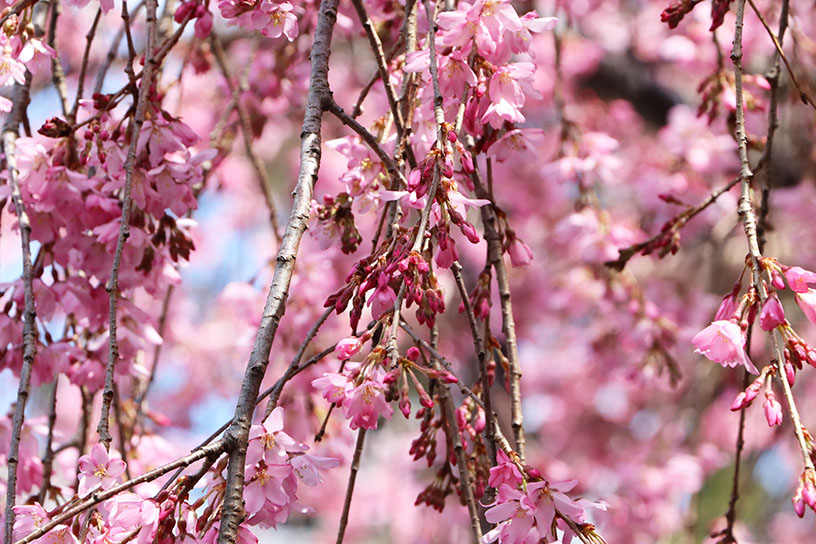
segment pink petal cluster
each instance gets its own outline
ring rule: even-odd
[[[374,366],[358,384],[343,374],[327,373],[311,382],[314,387],[321,390],[324,398],[342,408],[344,415],[349,421],[351,429],[355,430],[361,427],[369,430],[377,428],[378,419],[380,414],[389,420],[393,414],[393,409],[385,398],[385,393],[388,387],[384,382],[386,375],[385,371],[379,366]]]
[[[744,350],[745,338],[738,324],[733,321],[719,320],[712,323],[693,337],[692,344],[696,347],[695,352],[705,356],[712,361],[729,367],[733,367],[739,364],[743,365],[750,373],[759,374],[759,372],[750,360]]]
[[[276,38],[284,35],[289,41],[293,41],[298,35],[298,19],[295,13],[295,8],[289,1],[280,2],[273,0],[220,0],[218,6],[224,19],[233,19],[232,23],[252,31],[260,31],[265,37]]]

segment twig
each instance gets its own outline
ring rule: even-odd
[[[723,194],[727,192],[736,185],[740,183],[740,178],[737,177],[724,186],[713,192],[699,204],[686,210],[666,223],[671,227],[656,234],[647,240],[618,250],[620,256],[614,261],[608,261],[603,264],[618,271],[622,271],[630,259],[640,252],[648,248],[655,248],[657,243],[678,231],[690,220],[706,209],[718,199]]]
[[[423,347],[436,359],[444,366],[446,370],[457,378],[457,384],[462,395],[469,397],[481,408],[485,410],[485,406],[480,396],[473,392],[456,374],[451,363],[433,346],[421,337],[406,323],[402,321],[399,326],[417,343]],[[495,419],[495,414],[492,415]]]
[[[284,310],[300,240],[308,225],[311,201],[321,157],[321,136],[322,116],[331,94],[328,82],[328,63],[332,33],[337,14],[338,0],[322,0],[311,52],[312,65],[307,103],[301,135],[301,164],[294,196],[294,203],[276,260],[276,266],[253,350],[248,363],[232,423],[224,438],[230,451],[218,544],[235,544],[239,525],[245,516],[243,502],[244,468],[250,423],[260,385],[265,375],[272,343]]]
[[[48,44],[55,52],[51,59],[52,75],[52,83],[57,91],[64,116],[68,118],[69,111],[68,106],[67,86],[64,71],[61,62],[59,52],[59,48],[56,31],[58,19],[61,13],[61,5],[59,0],[50,0],[51,16],[48,30],[46,38]]]
[[[362,89],[352,109],[351,117],[355,119],[361,115],[362,111],[362,104],[373,86],[380,78],[380,70],[378,69],[372,76]],[[385,58],[386,64],[390,64],[396,54],[403,45],[403,36],[401,33],[400,35]]]
[[[496,273],[496,277],[500,299],[502,319],[502,331],[504,335],[507,348],[507,356],[509,363],[512,425],[517,451],[523,463],[526,459],[526,449],[523,422],[520,387],[521,371],[517,345],[509,280],[504,261],[500,235],[498,231],[497,218],[495,204],[491,199],[491,204],[481,208],[481,215],[488,247],[489,260]],[[472,177],[479,198],[490,198],[483,185],[477,170]]]
[[[370,45],[375,57],[380,77],[383,83],[386,95],[394,120],[398,133],[401,134],[404,129],[403,117],[398,105],[398,101],[396,97],[395,92],[390,80],[387,63],[380,39],[373,27],[372,23],[361,0],[352,0],[352,4],[364,29]]]
[[[344,537],[348,521],[353,493],[357,475],[359,469],[360,459],[362,454],[366,432],[366,428],[362,427],[359,430],[349,474],[344,502],[343,509],[340,519],[336,544],[342,544]]]
[[[234,104],[239,117],[244,144],[245,152],[253,166],[266,201],[269,212],[271,228],[276,241],[280,243],[280,236],[278,220],[278,211],[272,193],[273,183],[265,165],[255,152],[252,145],[253,133],[249,114],[240,99],[240,93],[246,90],[247,84],[244,75],[238,85],[233,84],[223,45],[214,32],[210,37],[214,55],[217,63],[223,74],[231,93],[235,97]],[[258,46],[260,42],[260,35],[257,35],[253,43],[252,51],[246,65],[251,66]]]
[[[139,90],[135,113],[130,126],[130,143],[124,167],[125,173],[125,180],[120,227],[110,275],[106,288],[109,294],[109,346],[105,385],[102,396],[102,409],[97,431],[100,441],[108,450],[112,438],[109,431],[109,412],[114,393],[113,382],[115,364],[119,357],[117,337],[117,308],[119,293],[119,285],[118,280],[122,254],[125,242],[129,236],[129,226],[131,202],[131,194],[134,172],[137,145],[145,117],[155,63],[153,54],[156,40],[156,20],[157,0],[146,0],[147,40],[143,76]],[[129,15],[127,9],[127,3],[123,0],[122,12],[130,48]],[[135,88],[135,79],[132,68],[134,56],[131,48],[131,57],[126,67],[131,83]]]
[[[280,394],[286,382],[297,373],[303,355],[313,339],[335,308],[329,306],[308,331],[304,340],[292,360],[289,366],[282,376],[274,386],[270,393],[271,397],[266,407],[263,420],[266,420],[277,405]]]
[[[458,467],[461,494],[465,501],[468,511],[475,544],[478,544],[482,536],[478,510],[472,488],[470,470],[462,442],[461,431],[455,414],[455,410],[447,384],[442,384],[439,395],[440,407],[448,426]],[[438,362],[434,361],[437,366],[441,366]]]
[[[374,135],[353,118],[346,113],[337,103],[332,100],[328,105],[328,111],[334,115],[337,119],[357,133],[360,137],[375,153],[382,162],[393,179],[405,185],[407,182],[395,163],[391,157],[384,151]]]
[[[86,36],[86,44],[84,50],[77,82],[77,88],[75,100],[68,116],[68,120],[71,124],[75,122],[79,104],[79,102],[82,98],[84,90],[85,79],[89,62],[91,45],[95,37],[97,28],[102,14],[101,8],[98,8],[92,24]]]
[[[53,467],[54,452],[53,443],[54,428],[56,420],[56,405],[59,376],[56,376],[49,396],[48,431],[42,463],[43,471],[42,482],[40,492],[38,496],[38,503],[44,504],[51,486],[51,479]]]
[[[780,70],[780,56],[777,49],[774,56],[773,64],[767,78],[771,86],[766,143],[763,154],[757,166],[757,171],[761,168],[764,174],[764,181],[757,227],[758,247],[761,253],[764,249],[769,209],[769,200],[772,181],[772,152],[775,132],[778,126],[778,93]],[[728,508],[725,516],[726,522],[726,528],[716,536],[723,536],[717,544],[736,544],[736,539],[733,533],[736,517],[736,507],[739,496],[739,479],[741,464],[741,458],[744,446],[745,413],[747,407],[743,406],[740,413],[736,443],[732,485]],[[779,25],[779,38],[781,46],[787,28],[788,20],[789,0],[782,0]],[[747,329],[746,350],[747,356],[751,358],[751,345],[754,322],[750,322]],[[750,383],[748,370],[743,370],[742,390],[746,389]]]
[[[468,295],[462,274],[462,267],[458,262],[454,262],[451,268],[468,320],[478,361],[482,391],[481,395],[484,407],[486,423],[487,450],[491,465],[496,462],[495,439],[493,435],[493,415],[489,379],[486,366],[486,355],[483,340],[478,330],[478,326]]]
[[[123,25],[116,34],[113,39],[107,54],[105,60],[98,70],[94,88],[94,93],[100,93],[104,84],[107,72],[116,58],[120,43],[125,34],[125,26],[124,22]],[[133,19],[141,8],[145,5],[145,0],[140,0],[140,2],[134,7],[132,11],[128,13],[128,19]]]
[[[776,49],[776,54],[781,58],[785,65],[791,80],[799,93],[800,99],[806,104],[816,109],[816,103],[807,92],[800,84],[796,77],[789,61],[782,48],[781,38],[783,31],[780,31],[780,39],[775,35],[757,7],[752,0],[747,0],[765,29],[772,40]]]
[[[140,423],[145,409],[145,400],[149,390],[155,379],[163,343],[159,343],[154,347],[152,359],[153,363],[151,367],[150,374],[146,383],[135,397],[134,401],[136,413],[133,419],[134,430],[136,425]],[[174,290],[174,286],[170,285],[167,290],[163,299],[158,324],[158,335],[163,338],[171,299]],[[144,430],[144,424],[140,425]]]
[[[14,85],[14,104],[3,128],[2,139],[11,194],[18,220],[22,252],[24,298],[22,364],[11,431],[11,437],[7,461],[7,478],[5,516],[5,542],[11,542],[13,525],[20,437],[24,421],[26,404],[28,399],[32,367],[36,351],[37,332],[35,323],[36,313],[34,301],[32,265],[30,243],[31,224],[24,205],[19,183],[15,152],[15,147],[19,126],[29,102],[29,91],[31,83],[31,72],[26,72],[25,83]]]

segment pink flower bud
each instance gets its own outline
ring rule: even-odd
[[[792,499],[794,509],[798,517],[802,518],[804,515],[805,507],[805,503],[802,497],[800,492],[797,491],[797,493]]]
[[[811,480],[808,479],[804,484],[802,492],[802,497],[805,503],[812,508],[816,507],[816,488]]]
[[[480,238],[474,226],[464,220],[463,222],[458,225],[461,231],[467,238],[471,243],[476,244],[480,242]]]
[[[782,275],[775,269],[771,269],[771,282],[774,287],[781,290],[785,288],[785,284]]]
[[[764,413],[769,426],[773,427],[773,426],[782,424],[782,411],[780,403],[775,398],[772,392],[766,392],[766,400],[763,404]]]
[[[433,408],[434,404],[433,400],[431,398],[425,391],[421,392],[419,398],[421,405],[429,409]]]
[[[724,297],[716,313],[714,320],[730,320],[735,314],[738,309],[738,299],[732,292]]]
[[[399,404],[399,408],[402,413],[407,420],[410,416],[411,408],[411,403],[409,398],[406,396],[400,399]]]
[[[508,250],[512,265],[516,267],[520,267],[527,266],[533,259],[533,252],[525,243],[518,238],[514,238],[510,244]]]
[[[760,325],[763,330],[767,331],[771,331],[777,326],[785,323],[785,317],[784,310],[779,300],[776,295],[773,295],[765,301],[760,314]]]
[[[211,33],[213,25],[213,16],[211,12],[205,11],[197,20],[194,26],[195,36],[200,39],[206,39]]]
[[[335,348],[335,356],[340,360],[346,360],[361,350],[361,344],[358,338],[354,337],[347,337],[338,342]]]
[[[741,410],[747,406],[749,402],[746,402],[746,396],[745,392],[740,392],[735,398],[730,408],[731,411],[737,411]]]
[[[445,372],[440,374],[440,379],[446,383],[451,384],[456,383],[458,382],[458,378],[456,376],[449,372]]]
[[[795,379],[795,370],[793,366],[790,362],[786,362],[784,366],[787,380],[790,385],[794,385]]]
[[[747,404],[751,402],[758,396],[763,384],[761,377],[752,382],[749,386],[745,392],[746,396],[745,400]]]
[[[420,355],[420,351],[416,346],[412,346],[407,350],[406,357],[410,360],[414,362],[415,362],[419,359]]]

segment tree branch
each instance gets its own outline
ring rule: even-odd
[[[249,429],[257,395],[268,365],[269,354],[279,322],[284,312],[289,287],[301,238],[307,227],[313,190],[320,164],[322,115],[331,97],[328,81],[328,64],[331,40],[339,0],[322,0],[311,52],[312,68],[306,109],[301,136],[301,164],[294,196],[294,203],[276,260],[276,266],[254,347],[250,356],[232,424],[224,437],[230,450],[225,493],[218,539],[218,544],[235,544],[238,528],[245,515],[243,502],[244,470]]]
[[[105,384],[102,396],[103,400],[100,419],[97,429],[100,441],[109,450],[112,438],[109,431],[109,413],[114,394],[114,369],[119,356],[117,337],[117,308],[119,293],[118,277],[123,249],[130,232],[129,227],[132,188],[135,165],[136,149],[145,117],[152,79],[156,61],[153,54],[156,42],[156,22],[157,0],[146,0],[147,41],[145,55],[145,62],[141,84],[139,88],[135,114],[130,125],[130,143],[124,168],[125,172],[125,183],[122,204],[121,222],[109,280],[106,285],[109,296],[109,345]],[[129,21],[126,1],[122,4],[122,13],[130,45]],[[136,84],[132,69],[133,53],[131,48],[131,58],[126,68],[133,88]]]
[[[20,437],[24,421],[26,404],[28,399],[32,367],[36,351],[37,333],[35,321],[36,315],[33,288],[33,274],[30,243],[31,226],[24,204],[19,183],[15,152],[15,146],[19,128],[29,102],[29,91],[31,83],[31,73],[27,71],[24,85],[14,84],[14,105],[3,127],[2,140],[12,200],[18,219],[22,252],[23,282],[24,296],[22,364],[11,430],[11,437],[7,462],[7,480],[5,514],[5,542],[11,542],[14,514]]]

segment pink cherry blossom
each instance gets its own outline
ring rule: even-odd
[[[816,290],[812,289],[808,289],[807,291],[801,292],[797,292],[795,296],[798,305],[810,322],[816,324]]]
[[[362,344],[359,338],[353,337],[348,337],[340,340],[335,347],[335,356],[341,360],[347,360],[361,350]]]
[[[797,293],[803,293],[808,291],[808,284],[816,283],[816,273],[796,266],[784,270],[784,274],[792,290]]]
[[[381,415],[390,420],[394,410],[385,399],[385,391],[387,387],[384,383],[385,373],[382,368],[378,367],[367,375],[363,382],[356,386],[347,389],[342,407],[344,415],[349,421],[351,429],[355,430],[361,427],[369,430],[377,428],[378,417]]]
[[[766,331],[772,330],[777,326],[786,323],[784,310],[779,300],[776,295],[771,295],[765,302],[760,313],[760,324],[762,329]]]
[[[718,320],[713,322],[707,327],[701,331],[692,339],[692,344],[696,347],[695,352],[705,356],[714,362],[731,367],[741,364],[751,373],[760,374],[744,351],[745,338],[739,326],[733,321]]]
[[[283,407],[277,406],[262,425],[251,425],[249,436],[249,443],[247,448],[246,465],[253,465],[262,460],[269,464],[278,464],[287,462],[289,453],[306,451],[307,446],[295,440],[283,431],[284,424],[283,420],[284,414]]]
[[[79,462],[79,492],[81,496],[86,495],[99,486],[105,490],[111,488],[125,471],[126,465],[122,459],[114,458],[110,458],[106,449],[101,443],[97,443],[92,448],[90,454],[80,457]]]

